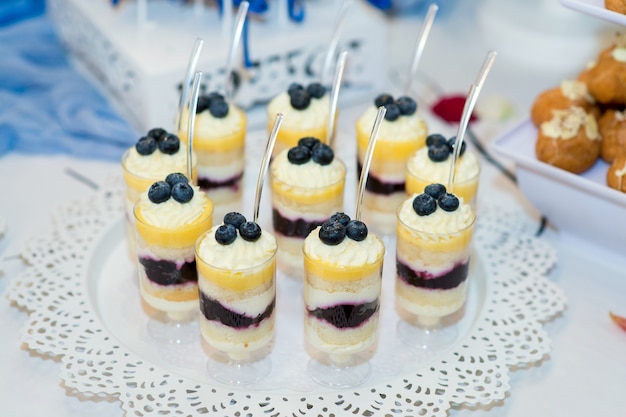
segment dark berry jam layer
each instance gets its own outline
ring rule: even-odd
[[[367,303],[354,305],[348,304],[337,305],[326,308],[319,308],[307,311],[309,314],[317,318],[325,321],[337,328],[354,328],[358,327],[365,322],[377,312],[379,308],[379,300],[377,299]]]
[[[443,290],[455,288],[467,279],[469,268],[469,258],[465,263],[457,264],[449,271],[439,276],[435,276],[431,273],[426,271],[415,271],[408,266],[396,259],[396,267],[397,275],[409,285],[426,289],[438,289]]]
[[[195,259],[191,262],[186,262],[179,267],[176,263],[166,260],[157,260],[152,258],[140,257],[139,262],[143,267],[146,274],[149,280],[157,284],[167,286],[185,284],[191,282],[197,282],[197,272]]]
[[[388,195],[401,192],[404,193],[405,191],[405,182],[403,181],[398,183],[396,182],[386,182],[379,179],[372,175],[372,173],[370,172],[367,179],[365,189],[375,194]],[[360,177],[362,170],[362,164],[357,160],[357,178],[361,178]]]
[[[200,291],[200,311],[207,320],[212,321],[217,321],[226,326],[238,329],[244,329],[253,326],[257,326],[264,320],[270,317],[273,313],[275,306],[275,297],[263,312],[255,317],[246,316],[246,315],[234,312],[230,310],[218,301],[206,295],[204,292]]]
[[[284,217],[277,209],[273,209],[272,216],[273,214],[273,225],[275,232],[288,237],[298,237],[303,239],[307,237],[312,230],[324,223],[328,219],[317,221],[310,221],[298,218],[294,220]]]
[[[198,185],[201,190],[205,191],[212,190],[220,188],[229,188],[233,191],[238,191],[240,187],[240,183],[244,173],[240,173],[240,174],[228,179],[220,181],[213,180],[209,178],[205,177],[198,177]]]

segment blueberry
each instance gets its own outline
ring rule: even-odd
[[[211,99],[207,96],[199,96],[198,98],[196,110],[196,114],[198,114],[208,109],[210,105]]]
[[[328,165],[333,162],[334,157],[334,153],[332,149],[328,144],[320,143],[314,147],[312,151],[312,159],[316,162],[321,165]]]
[[[444,210],[448,212],[453,212],[458,208],[460,203],[457,197],[454,194],[446,193],[440,197],[438,201],[440,207]]]
[[[217,99],[213,99],[210,104],[209,111],[213,117],[218,118],[223,118],[227,116],[229,111],[229,107],[228,103],[224,100]]]
[[[416,112],[417,108],[417,103],[411,98],[407,96],[402,96],[395,101],[398,106],[402,115],[412,115]]]
[[[298,146],[290,148],[287,154],[288,161],[296,165],[301,165],[307,163],[311,158],[311,151],[308,147],[299,145]]]
[[[164,137],[167,133],[166,129],[160,128],[154,128],[150,130],[149,130],[147,135],[154,138],[154,139],[158,141],[164,138]]]
[[[423,193],[416,196],[413,201],[412,205],[415,212],[420,216],[426,216],[431,214],[436,211],[437,207],[437,202],[434,198],[427,194]]]
[[[368,230],[367,226],[362,222],[357,220],[353,220],[348,223],[346,230],[346,235],[351,239],[357,241],[362,241],[366,238],[368,234]]]
[[[176,135],[168,133],[162,140],[158,142],[159,150],[163,153],[171,155],[177,153],[180,148],[180,140]]]
[[[292,83],[288,88],[287,93],[291,96],[292,93],[297,90],[303,90],[304,88],[301,84],[297,83]]]
[[[304,137],[300,139],[299,138],[298,145],[307,147],[307,148],[311,149],[321,142],[318,138],[312,137]]]
[[[345,227],[348,225],[351,220],[349,215],[346,214],[342,212],[337,212],[330,217],[329,221],[332,222],[338,222],[344,226]]]
[[[434,183],[429,185],[425,187],[424,192],[424,193],[429,195],[435,199],[436,200],[437,200],[443,195],[447,192],[446,187],[443,185],[438,183]]]
[[[215,91],[210,93],[207,96],[211,102],[215,100],[225,100],[225,99],[224,95],[221,94]]]
[[[223,245],[228,245],[232,243],[237,237],[237,229],[231,224],[223,224],[218,227],[215,232],[215,238],[217,242]]]
[[[346,233],[346,229],[341,223],[332,221],[327,221],[321,225],[318,235],[321,241],[327,245],[331,245],[332,246],[337,245],[343,241],[345,237]]]
[[[290,94],[290,102],[292,107],[297,110],[304,110],[310,105],[311,97],[307,90],[301,89],[295,89]]]
[[[447,143],[451,153],[455,152],[454,151],[456,141],[456,137],[451,137],[448,141]],[[461,148],[459,156],[463,155],[466,149],[466,144],[464,140],[461,145]]]
[[[243,224],[247,222],[245,216],[240,213],[236,212],[230,212],[225,215],[223,220],[225,224],[229,224],[234,226],[237,230]]]
[[[394,103],[394,101],[393,96],[392,96],[388,94],[382,94],[375,98],[374,103],[377,108],[381,106],[386,106],[386,105]]]
[[[319,98],[323,97],[326,91],[325,87],[320,83],[316,82],[315,82],[308,85],[307,90],[312,98]]]
[[[151,185],[148,191],[148,197],[151,202],[158,204],[162,203],[166,201],[170,198],[171,194],[171,187],[167,182],[163,181],[157,181]]]
[[[386,104],[385,107],[386,109],[385,120],[389,121],[393,121],[397,120],[400,116],[401,115],[399,106],[394,103],[390,103],[392,104]]]
[[[447,145],[447,140],[443,135],[439,134],[432,134],[427,136],[426,141],[426,146],[430,147],[433,146],[440,146]]]
[[[187,203],[193,198],[194,192],[193,188],[186,182],[178,182],[171,187],[171,192],[172,198],[176,201],[180,203]]]
[[[434,162],[442,162],[448,159],[450,155],[449,147],[446,145],[441,145],[435,146],[428,147],[428,157]]]
[[[239,232],[242,238],[247,241],[252,242],[258,240],[261,235],[262,231],[260,227],[257,223],[251,221],[247,221],[239,226]]]
[[[139,139],[135,146],[135,148],[140,155],[150,155],[156,150],[157,146],[157,140],[150,136],[146,136]]]
[[[180,182],[187,183],[190,181],[188,179],[184,174],[180,173],[172,173],[168,174],[165,180],[172,188],[175,184]]]

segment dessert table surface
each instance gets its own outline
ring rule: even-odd
[[[595,415],[617,416],[626,414],[626,354],[626,333],[609,319],[609,310],[626,316],[626,255],[620,256],[586,244],[566,239],[549,224],[540,237],[554,247],[559,261],[548,278],[562,289],[567,299],[566,310],[544,325],[553,350],[540,362],[511,372],[510,390],[505,398],[488,406],[475,408],[453,407],[449,416],[501,416],[512,417],[565,415],[572,417]],[[502,32],[502,39],[494,40],[482,19],[492,2],[482,1],[470,6],[464,5],[446,13],[434,27],[422,59],[421,72],[444,92],[465,95],[488,50],[495,49],[499,53],[480,99],[497,110],[509,105],[513,115],[506,119],[491,120],[487,117],[473,126],[474,132],[488,149],[490,143],[526,116],[534,97],[541,91],[575,75],[588,56],[573,57],[571,66],[550,65],[536,60],[528,50],[541,54],[568,42],[567,37],[552,33],[546,37],[546,45],[526,45],[514,32],[516,20],[510,24],[511,32]],[[31,238],[51,230],[51,214],[56,206],[70,200],[87,198],[108,176],[121,174],[119,162],[64,154],[50,155],[10,152],[0,158],[0,226],[6,229],[0,241],[0,293],[4,292],[26,267],[19,256],[22,246]],[[28,350],[20,341],[20,334],[29,314],[2,297],[0,303],[0,416],[66,416],[118,417],[125,414],[116,398],[88,398],[65,387],[59,375],[59,360]],[[529,218],[539,223],[540,214],[528,203],[519,189],[494,166],[483,159],[478,201],[496,200],[516,203],[524,209]],[[407,16],[390,21],[390,68],[401,69],[407,64],[406,48],[411,48],[419,23],[419,17]],[[362,108],[358,103],[341,109],[338,138],[354,137],[354,124]],[[592,26],[599,24],[593,18],[548,7],[544,12]],[[248,140],[263,140],[265,133],[257,130],[249,133]],[[507,169],[515,169],[511,163],[495,156]],[[620,30],[617,26],[604,23],[607,30]],[[246,199],[253,200],[252,190],[246,190]],[[508,50],[502,49],[506,39],[510,41]]]

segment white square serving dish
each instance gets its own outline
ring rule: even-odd
[[[516,174],[518,185],[531,204],[545,216],[563,238],[575,240],[580,243],[589,244],[609,251],[622,258],[626,258],[626,194],[606,186],[606,175],[608,164],[600,160],[587,172],[577,175],[552,166],[538,160],[535,155],[535,146],[537,131],[530,119],[526,119],[493,142],[491,147],[499,154],[516,162]]]

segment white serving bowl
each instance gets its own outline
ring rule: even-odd
[[[542,162],[535,157],[535,144],[537,136],[537,130],[530,119],[526,119],[491,144],[495,152],[516,162],[516,175],[520,189],[534,207],[547,217],[548,221],[557,228],[559,233],[563,238],[598,247],[626,259],[626,194],[606,186],[606,175],[608,164],[600,160],[587,172],[577,175]]]

